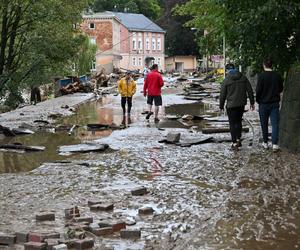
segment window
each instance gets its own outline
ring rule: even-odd
[[[95,29],[95,23],[89,23],[89,28],[91,29]]]
[[[92,44],[96,44],[96,38],[95,37],[91,37],[90,40],[91,45]]]
[[[159,50],[160,52],[161,48],[161,38],[158,38],[157,41],[157,50]]]
[[[138,43],[138,49],[142,50],[143,49],[142,38],[139,38]]]
[[[135,66],[136,66],[136,57],[133,57],[132,60],[132,65]]]
[[[137,49],[136,38],[133,38],[132,42],[132,46],[133,50],[136,50]]]
[[[138,59],[138,66],[142,66],[142,58],[140,56]]]
[[[146,50],[150,50],[150,43],[149,38],[146,38]]]
[[[152,50],[156,50],[156,39],[154,38],[152,38]]]
[[[161,58],[157,58],[157,63],[159,67],[161,64]]]

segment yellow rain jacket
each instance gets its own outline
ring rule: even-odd
[[[131,97],[135,94],[136,90],[136,83],[133,79],[129,79],[129,80],[128,84],[125,78],[122,78],[118,83],[118,90],[119,92],[122,97]]]

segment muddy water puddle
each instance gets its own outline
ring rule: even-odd
[[[83,141],[90,141],[110,136],[113,131],[111,128],[96,128],[88,127],[87,125],[99,124],[124,128],[145,120],[145,115],[140,114],[147,108],[144,99],[137,97],[134,108],[131,116],[123,116],[119,101],[119,97],[107,96],[98,101],[89,102],[79,106],[74,115],[62,118],[55,124],[61,128],[54,133],[40,131],[32,135],[19,136],[11,138],[5,138],[0,141],[3,144],[12,144],[19,143],[28,146],[44,146],[47,148],[42,152],[25,153],[5,152],[0,152],[0,173],[29,171],[37,167],[44,162],[64,160],[67,157],[59,156],[57,151],[59,146],[66,145],[78,144]],[[199,130],[206,124],[202,121],[182,121],[165,119],[163,115],[177,115],[182,116],[187,114],[192,115],[204,115],[210,106],[200,103],[190,103],[188,104],[171,105],[163,108],[161,112],[163,117],[157,126],[159,128],[189,128],[195,125]],[[80,155],[71,157],[77,159],[81,159]],[[72,131],[69,130],[76,125]]]

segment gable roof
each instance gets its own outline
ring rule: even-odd
[[[112,12],[120,21],[129,31],[139,31],[154,32],[165,33],[165,31],[160,27],[148,18],[142,14],[129,13],[113,12]]]

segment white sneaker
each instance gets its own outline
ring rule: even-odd
[[[273,144],[272,147],[273,152],[275,152],[279,151],[279,146],[277,144]]]
[[[263,148],[267,150],[269,148],[268,143],[264,142],[263,141],[262,146]]]

